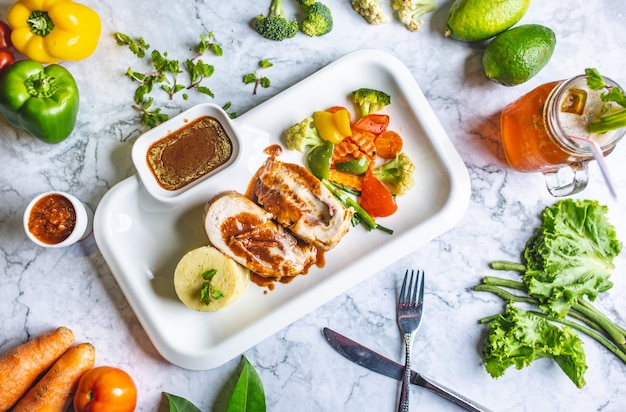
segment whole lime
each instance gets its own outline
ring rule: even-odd
[[[452,5],[448,13],[444,35],[449,36],[462,41],[480,41],[488,39],[508,29],[518,22],[525,14],[530,4],[530,0],[456,0]]]
[[[556,43],[555,33],[549,28],[538,24],[527,24],[518,26],[504,32],[495,37],[485,48],[482,60],[483,69],[486,76],[494,82],[507,86],[514,86],[525,82],[537,74],[549,61],[554,51]]]

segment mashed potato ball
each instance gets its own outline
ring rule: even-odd
[[[174,282],[175,290],[180,300],[191,309],[204,312],[218,311],[238,299],[246,289],[250,279],[249,270],[240,265],[211,246],[203,246],[192,250],[185,254],[178,263],[174,273]]]

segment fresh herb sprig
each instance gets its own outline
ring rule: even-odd
[[[589,68],[584,71],[587,75],[587,85],[593,90],[605,90],[601,95],[601,99],[605,104],[602,111],[606,113],[606,103],[613,102],[622,107],[622,109],[603,114],[596,119],[594,119],[588,123],[588,129],[589,133],[604,133],[609,131],[626,127],[626,96],[624,92],[621,88],[607,85],[604,79],[600,74],[596,68]]]
[[[270,87],[271,83],[270,79],[266,76],[262,76],[262,71],[273,66],[273,64],[269,59],[264,59],[259,62],[257,70],[254,72],[249,73],[243,76],[243,82],[246,84],[250,84],[254,83],[253,95],[257,94],[258,87],[266,88]]]
[[[217,269],[211,269],[202,273],[202,277],[205,281],[202,286],[200,292],[200,301],[206,305],[208,305],[213,301],[215,301],[224,298],[224,294],[221,290],[215,289],[211,283],[214,277],[217,273]]]
[[[151,128],[167,120],[170,116],[161,112],[161,108],[154,108],[154,98],[150,95],[156,88],[165,92],[170,100],[183,91],[182,98],[186,101],[189,96],[185,91],[192,90],[215,98],[214,94],[210,88],[202,84],[204,80],[210,78],[216,70],[214,66],[205,62],[201,58],[209,52],[218,57],[223,55],[223,51],[220,45],[214,41],[213,33],[211,32],[206,35],[200,35],[200,41],[194,49],[194,55],[186,60],[181,64],[180,60],[170,58],[167,52],[163,52],[153,49],[149,54],[153,69],[148,72],[141,72],[128,68],[125,75],[139,84],[134,93],[134,103],[133,108],[140,112],[142,122]],[[142,59],[147,57],[150,46],[142,36],[134,39],[124,33],[116,32],[114,37],[118,45],[127,47],[133,54]],[[188,77],[188,82],[181,81],[180,75],[186,73]],[[229,114],[231,118],[237,114]],[[230,103],[226,104],[230,108]]]

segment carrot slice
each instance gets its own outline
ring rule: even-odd
[[[368,132],[377,135],[381,133],[386,130],[389,124],[390,118],[388,115],[382,114],[370,114],[361,118],[353,125],[353,129],[356,130]]]
[[[359,146],[347,138],[338,144],[334,146],[333,155],[332,159],[333,163],[345,161],[350,160],[357,158],[364,157],[364,154],[359,150]]]
[[[330,181],[357,191],[361,191],[363,179],[363,177],[339,171],[331,167],[328,178]]]
[[[353,142],[358,146],[359,150],[365,154],[368,158],[373,159],[376,155],[376,147],[374,141],[376,136],[374,134],[367,132],[356,132],[348,139]]]
[[[401,152],[403,145],[403,141],[401,136],[396,132],[391,130],[387,130],[375,138],[374,142],[376,150],[376,154],[380,157],[386,159],[393,159],[397,154]]]
[[[75,390],[81,377],[95,365],[95,347],[90,343],[84,342],[69,348],[54,364],[50,369],[23,397],[12,411],[17,412],[42,411],[65,411],[72,401]]]
[[[26,393],[35,380],[53,364],[72,344],[75,338],[73,333],[69,328],[60,327],[55,330],[38,336],[0,356],[0,401],[0,411],[6,411]]]

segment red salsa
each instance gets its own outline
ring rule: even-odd
[[[36,202],[31,211],[28,222],[28,229],[36,238],[42,242],[49,244],[57,244],[68,238],[75,228],[76,220],[76,212],[70,200],[59,194],[52,194],[42,198]]]

